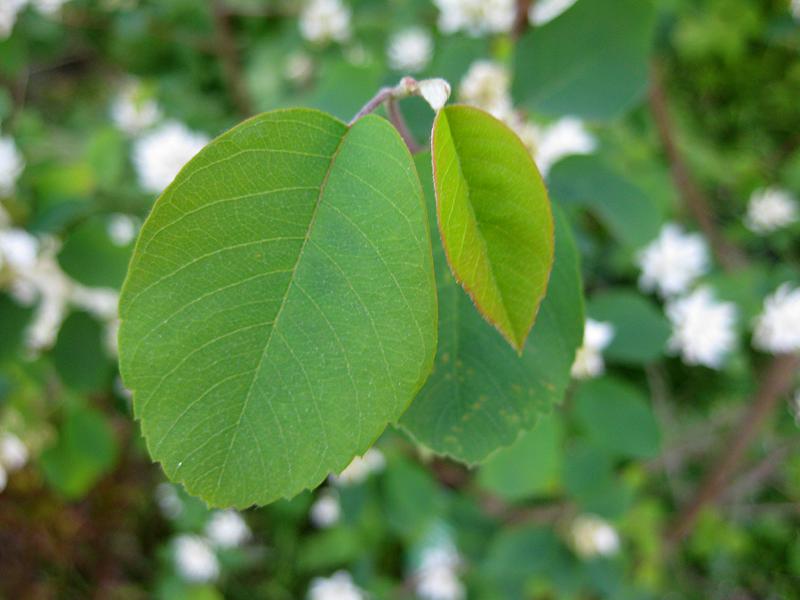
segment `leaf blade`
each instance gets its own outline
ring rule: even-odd
[[[518,138],[509,128],[483,111],[467,106],[449,106],[437,113],[432,139],[432,152],[438,225],[448,263],[455,277],[463,286],[487,321],[495,325],[517,351],[521,353],[545,293],[552,263],[554,250],[552,214],[543,181],[531,157]]]
[[[142,231],[121,300],[121,364],[126,383],[134,390],[135,408],[152,455],[162,463],[167,474],[213,504],[243,506],[289,496],[318,483],[331,471],[339,471],[358,453],[363,453],[386,426],[403,412],[429,371],[435,347],[436,309],[429,236],[416,171],[402,141],[387,122],[374,116],[360,120],[352,128],[318,111],[292,110],[262,114],[220,137],[197,156],[162,196]],[[394,384],[375,391],[376,380]]]

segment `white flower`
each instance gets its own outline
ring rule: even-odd
[[[431,535],[431,540],[421,553],[418,566],[414,572],[414,583],[416,595],[423,600],[462,600],[465,596],[465,588],[457,574],[462,562],[461,557],[447,530],[435,530]]]
[[[420,81],[417,84],[420,96],[426,101],[435,112],[441,109],[446,103],[449,98],[451,91],[450,85],[446,80],[439,78],[433,78]]]
[[[582,120],[574,117],[564,117],[551,124],[544,126],[539,126],[528,122],[516,123],[520,119],[513,120],[509,123],[515,130],[531,153],[541,173],[545,176],[554,164],[566,156],[581,154],[591,154],[596,150],[597,142],[593,135],[588,132]]]
[[[114,214],[108,219],[107,232],[109,237],[114,245],[122,247],[127,246],[133,241],[136,236],[138,228],[138,220],[129,215],[121,214]]]
[[[215,511],[205,528],[206,537],[215,545],[222,548],[231,548],[240,546],[250,539],[251,535],[251,531],[242,516],[236,510],[226,510],[222,511]]]
[[[613,324],[586,319],[582,346],[578,350],[571,371],[572,376],[579,379],[583,379],[595,377],[603,373],[605,369],[602,352],[610,343],[615,335]]]
[[[341,507],[338,497],[335,492],[325,490],[322,492],[318,498],[311,507],[310,512],[310,518],[313,524],[319,528],[327,528],[337,523],[341,516]]]
[[[181,499],[175,487],[171,483],[162,482],[155,488],[155,499],[158,506],[164,516],[169,519],[176,519],[182,512],[184,507]]]
[[[800,20],[800,0],[792,0],[790,8],[792,14],[795,20]]]
[[[783,283],[776,292],[765,299],[762,313],[756,318],[753,345],[760,350],[775,354],[791,353],[800,350],[800,288],[793,288],[787,283]]]
[[[745,223],[748,228],[755,233],[763,235],[790,225],[798,220],[798,204],[792,195],[786,190],[775,188],[767,188],[753,192],[749,201]]]
[[[696,279],[707,272],[709,268],[709,255],[707,245],[703,237],[697,233],[687,235],[679,225],[670,223],[663,227],[658,237],[638,254],[638,262],[642,271],[639,281],[640,287],[646,291],[657,290],[662,297],[668,297],[685,292]]]
[[[217,557],[209,543],[201,537],[195,535],[183,534],[176,537],[173,542],[174,561],[177,572],[185,581],[196,583],[202,583],[215,580],[219,576],[220,568]]]
[[[395,34],[390,38],[387,50],[387,54],[390,67],[395,70],[412,73],[421,71],[427,66],[431,58],[433,50],[433,43],[431,35],[424,29],[420,27],[411,27]]]
[[[531,23],[537,25],[542,25],[554,19],[571,7],[578,0],[536,0],[530,8],[528,16]]]
[[[178,174],[182,167],[202,149],[210,141],[206,135],[190,131],[186,126],[178,122],[171,121],[165,123],[155,130],[136,140],[133,151],[133,160],[142,189],[149,192],[160,193],[167,187]]]
[[[442,32],[447,34],[459,31],[464,31],[473,36],[478,36],[488,33],[497,33],[509,31],[514,22],[516,11],[516,0],[433,0],[440,12],[438,23],[439,28]]]
[[[116,318],[118,313],[119,294],[116,290],[109,288],[89,288],[75,284],[73,284],[72,290],[70,296],[71,303],[78,307],[103,320],[111,320]]]
[[[38,240],[32,235],[21,229],[8,229],[0,231],[0,266],[7,265],[17,272],[22,272],[32,268],[36,264],[39,247]]]
[[[300,84],[306,83],[311,77],[313,73],[314,64],[310,56],[303,52],[294,52],[287,57],[284,73],[286,78],[293,82]]]
[[[26,5],[28,0],[2,0],[0,3],[0,41],[10,35],[16,22],[17,16]]]
[[[8,472],[13,472],[19,470],[27,463],[29,455],[27,447],[24,444],[17,436],[12,433],[6,432],[0,439],[0,465]]]
[[[377,448],[372,448],[365,453],[363,457],[355,457],[351,463],[337,476],[333,475],[331,477],[332,482],[338,485],[345,486],[358,484],[366,480],[369,475],[373,473],[382,471],[385,466],[385,459],[382,453]]]
[[[70,0],[31,0],[32,5],[42,14],[48,16],[52,16],[56,15],[64,4],[65,4]]]
[[[328,578],[314,578],[311,583],[308,595],[308,600],[363,600],[365,597],[361,590],[354,583],[350,574],[345,571],[338,571]]]
[[[25,162],[22,156],[17,149],[13,139],[9,137],[0,137],[0,197],[12,195],[17,181],[25,166]]]
[[[513,107],[510,92],[510,75],[505,67],[496,63],[486,60],[479,60],[472,64],[459,85],[459,97],[462,102],[481,108],[501,120],[508,120],[513,113]]]
[[[153,126],[161,118],[162,113],[158,104],[146,91],[139,81],[128,81],[117,94],[111,106],[110,112],[114,124],[122,131],[130,135],[136,135]]]
[[[726,357],[736,344],[736,307],[732,303],[716,301],[710,289],[702,287],[685,297],[670,302],[665,309],[672,326],[672,335],[668,343],[670,350],[681,355],[683,361],[689,365],[703,365],[717,370],[721,367]]]
[[[322,44],[333,40],[340,42],[347,40],[350,36],[350,22],[351,14],[349,8],[343,5],[341,0],[310,0],[303,10],[300,16],[300,29],[302,36],[310,42]]]
[[[575,518],[570,529],[570,539],[577,554],[584,558],[589,558],[597,556],[609,556],[617,553],[620,545],[619,537],[615,529],[607,521],[592,515],[582,515]]]

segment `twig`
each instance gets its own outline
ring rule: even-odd
[[[536,0],[516,0],[516,9],[514,22],[512,26],[511,33],[514,40],[516,40],[524,34],[529,25],[529,20],[528,18],[529,12]]]
[[[729,436],[716,463],[709,471],[692,500],[681,510],[666,534],[666,541],[669,546],[674,546],[685,538],[691,531],[703,508],[719,499],[726,487],[731,476],[765,420],[775,409],[783,395],[789,391],[800,364],[800,357],[793,355],[784,355],[773,358],[763,372],[758,389],[751,402],[743,413],[738,426]]]
[[[250,116],[253,112],[252,103],[247,93],[239,62],[239,58],[232,26],[230,13],[224,5],[223,0],[211,0],[211,9],[213,18],[216,41],[216,52],[219,58],[230,97],[232,102],[242,116]]]
[[[711,203],[694,180],[679,150],[674,137],[674,126],[670,114],[660,65],[654,63],[651,70],[651,81],[649,97],[650,109],[662,144],[668,160],[673,179],[686,207],[690,212],[708,239],[715,256],[723,268],[731,270],[743,265],[746,261],[740,250],[726,241],[714,221]]]
[[[395,87],[386,86],[381,88],[356,114],[350,121],[348,125],[352,125],[359,119],[373,112],[395,95],[397,88]]]
[[[421,151],[422,147],[418,144],[407,125],[396,99],[391,96],[387,102],[387,113],[391,122],[392,122],[405,142],[411,154],[415,154]]]

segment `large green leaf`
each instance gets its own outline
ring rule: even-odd
[[[513,94],[516,101],[540,113],[552,116],[573,115],[593,119],[609,119],[619,115],[636,103],[646,91],[649,58],[655,19],[655,11],[651,0],[579,0],[574,6],[558,18],[525,34],[516,46]]]
[[[498,329],[517,351],[522,351],[546,290],[553,259],[553,225],[550,205],[542,179],[531,157],[517,136],[503,123],[481,110],[465,106],[452,106],[439,111],[435,120],[432,138],[433,167],[438,223],[447,259],[454,275],[467,291],[484,317]]]
[[[481,462],[496,449],[513,443],[522,431],[532,429],[539,415],[561,400],[570,378],[570,369],[577,348],[581,343],[584,319],[582,295],[577,253],[569,227],[561,213],[556,211],[556,238],[555,261],[547,295],[542,304],[540,314],[521,357],[505,342],[499,333],[482,319],[449,271],[441,243],[434,244],[440,310],[438,350],[434,370],[425,386],[401,420],[401,426],[418,441],[435,451],[469,463]],[[423,181],[428,181],[426,156],[418,156],[417,164]],[[431,219],[435,219],[432,195],[429,190],[429,208]]]
[[[167,474],[214,505],[248,506],[295,494],[322,481],[330,471],[340,472],[354,456],[364,452],[385,428],[402,414],[430,371],[436,343],[436,300],[428,229],[420,185],[411,156],[394,128],[381,118],[369,115],[351,127],[324,113],[300,109],[265,113],[236,127],[207,146],[182,171],[157,202],[139,237],[121,299],[120,361],[125,382],[134,393],[134,406],[152,456],[162,463]]]

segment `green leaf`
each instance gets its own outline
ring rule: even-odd
[[[33,313],[31,308],[20,306],[6,294],[0,294],[0,341],[0,364],[17,358],[19,349],[23,344],[25,330]]]
[[[487,321],[495,325],[514,348],[521,353],[546,290],[553,259],[553,221],[546,189],[534,162],[517,136],[503,123],[479,109],[465,106],[452,106],[439,111],[435,120],[432,138],[433,167],[438,223],[448,262],[455,277],[463,286]]]
[[[574,415],[589,437],[600,446],[619,456],[637,458],[651,458],[658,453],[660,446],[660,430],[646,399],[638,389],[622,381],[608,377],[583,382],[574,396]]]
[[[478,481],[482,487],[504,499],[512,502],[553,491],[558,482],[561,470],[561,443],[563,434],[560,420],[552,414],[541,419],[532,431],[524,433],[516,443],[493,454],[481,468],[478,474]]]
[[[648,194],[624,175],[608,165],[600,158],[592,156],[573,156],[565,159],[554,166],[548,177],[551,197],[558,202],[586,207],[593,211],[616,239],[632,249],[638,249],[650,242],[657,236],[664,220],[661,210]]]
[[[383,119],[369,115],[350,127],[323,112],[296,109],[263,114],[241,124],[208,145],[182,171],[157,202],[141,232],[121,298],[120,362],[126,384],[134,393],[134,407],[152,456],[161,462],[167,475],[215,506],[263,504],[317,485],[331,472],[340,472],[355,455],[364,453],[389,423],[398,420],[429,374],[436,345],[436,300],[427,221],[414,164],[398,133]]]
[[[58,261],[64,271],[79,282],[90,287],[105,287],[118,288],[123,282],[132,251],[132,244],[120,246],[114,244],[108,233],[109,216],[95,216],[88,219],[71,232],[58,255]]]
[[[573,115],[590,119],[610,119],[620,115],[639,101],[645,92],[648,79],[648,64],[655,20],[655,10],[651,0],[579,0],[571,9],[549,23],[531,30],[521,38],[516,47],[513,92],[516,101],[537,112],[550,116]]]
[[[48,483],[69,499],[76,499],[83,497],[103,475],[111,470],[116,460],[117,446],[110,427],[101,413],[84,407],[70,410],[62,425],[57,443],[43,452],[40,458],[44,475]]]
[[[102,325],[86,312],[73,312],[61,326],[53,352],[53,361],[59,375],[66,385],[78,391],[87,392],[96,392],[111,383],[113,365],[104,350],[104,333]]]
[[[540,414],[562,399],[570,378],[570,369],[577,347],[581,344],[584,319],[582,293],[577,251],[568,225],[560,212],[556,211],[555,260],[547,295],[542,304],[539,317],[521,358],[481,317],[448,270],[441,243],[434,244],[440,310],[439,343],[434,372],[401,421],[401,426],[418,441],[435,451],[469,463],[481,462],[494,451],[515,441],[522,431],[532,429]],[[425,156],[419,156],[417,162],[423,181],[429,181]],[[429,211],[435,220],[432,194],[429,189]]]
[[[599,293],[592,297],[587,308],[588,315],[595,320],[612,323],[614,330],[614,335],[609,346],[602,352],[610,360],[633,365],[647,364],[662,356],[670,333],[670,326],[663,314],[654,303],[633,290],[618,289]]]

